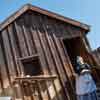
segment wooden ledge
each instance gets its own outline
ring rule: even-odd
[[[35,54],[33,55],[21,58],[19,58],[17,59],[23,62],[31,61],[34,60],[38,59],[39,55],[38,57],[38,54]]]
[[[15,77],[15,81],[41,81],[45,80],[48,81],[53,80],[57,78],[57,75],[40,75],[38,76],[27,76],[19,77]]]

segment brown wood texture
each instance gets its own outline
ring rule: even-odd
[[[2,30],[1,29],[0,36],[0,95],[10,95],[14,97],[15,98],[19,98],[23,100],[75,100],[75,92],[72,77],[73,77],[74,69],[71,63],[71,61],[63,41],[65,39],[70,39],[78,37],[83,37],[83,30],[75,24],[77,26],[76,27],[70,24],[63,21],[52,18],[49,16],[44,15],[38,12],[33,11],[29,10],[24,13],[20,16],[16,19],[14,20]],[[30,62],[35,60],[38,59],[42,70],[40,74],[50,76],[55,75],[58,77],[54,80],[50,81],[46,79],[46,80],[41,82],[36,80],[34,85],[34,81],[31,85],[31,83],[24,82],[19,78],[18,84],[14,83],[13,82],[16,76],[17,77],[25,76],[25,67],[23,63],[24,62]],[[37,92],[35,95],[34,90],[34,86],[37,90]],[[86,49],[83,45],[84,52],[84,55]],[[41,75],[39,74],[38,78]],[[85,45],[84,43],[82,44]],[[9,90],[10,92],[7,91]]]
[[[20,9],[13,14],[3,22],[0,26],[0,30],[4,29],[6,26],[10,24],[14,21],[20,16],[24,13],[29,10],[36,11],[34,12],[40,13],[44,15],[48,16],[52,18],[57,19],[70,24],[81,28],[85,30],[86,32],[86,33],[90,30],[90,26],[86,24],[79,22],[70,18],[62,16],[62,15],[57,14],[50,11],[45,10],[41,8],[34,6],[31,5],[31,4],[27,4],[25,5]]]
[[[95,76],[97,76],[95,78],[98,83],[100,82],[100,72],[99,74],[100,68],[100,47],[91,52],[91,55],[93,59],[94,63],[93,62],[94,67],[93,72],[95,72]]]

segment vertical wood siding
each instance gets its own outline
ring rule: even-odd
[[[74,37],[81,36],[81,30],[77,27],[72,26],[66,23],[59,21],[55,19],[52,19],[44,15],[42,15],[38,13],[29,11],[25,13],[12,23],[9,25],[3,30],[2,31],[0,35],[0,84],[0,95],[14,95],[12,90],[13,86],[12,82],[13,82],[15,76],[19,76],[24,72],[23,67],[23,65],[19,59],[20,58],[28,57],[33,55],[38,54],[40,63],[42,68],[42,73],[45,74],[51,75],[55,74],[59,77],[53,81],[49,82],[44,82],[44,84],[40,86],[40,83],[37,83],[38,89],[40,95],[39,97],[35,97],[30,91],[33,91],[32,90],[32,86],[31,86],[24,88],[24,92],[23,90],[23,86],[19,86],[19,88],[15,91],[18,96],[24,100],[74,100],[73,94],[74,96],[74,93],[70,90],[73,90],[73,86],[71,82],[72,73],[74,72],[73,68],[71,64],[63,43],[62,38],[70,38]],[[25,91],[29,91],[31,95],[29,96],[24,96]],[[46,90],[44,93],[43,89],[44,85]],[[10,92],[7,90],[11,90]]]

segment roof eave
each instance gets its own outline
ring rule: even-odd
[[[77,21],[63,16],[50,11],[45,10],[41,8],[34,6],[31,5],[31,4],[27,4],[25,5],[20,9],[13,14],[9,17],[2,23],[0,25],[0,31],[5,28],[5,27],[11,23],[17,18],[21,15],[28,10],[32,10],[37,12],[48,16],[62,21],[70,24],[81,28],[85,30],[85,33],[88,33],[90,30],[90,26],[88,25]]]

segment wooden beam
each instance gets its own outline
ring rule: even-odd
[[[36,81],[49,80],[47,81],[52,80],[53,80],[57,78],[57,76],[55,75],[40,75],[38,76],[27,76],[19,77],[15,77],[15,81],[18,80],[24,80],[22,81],[26,80],[27,82],[27,80]]]
[[[14,19],[16,19],[20,16],[25,12],[28,10],[30,10],[35,11],[44,15],[46,15],[52,18],[62,21],[66,23],[68,23],[77,27],[79,27],[83,29],[88,32],[90,30],[90,26],[82,23],[74,20],[70,18],[62,16],[62,15],[57,14],[50,11],[45,10],[41,8],[37,7],[36,7],[28,4],[24,6],[12,15],[8,18],[6,18],[8,19],[4,21],[0,26],[0,32],[2,30],[8,25],[14,21],[16,20]]]
[[[38,59],[39,55],[38,57],[38,54],[35,54],[33,55],[20,58],[16,58],[19,60],[23,62],[31,61],[34,60]]]

